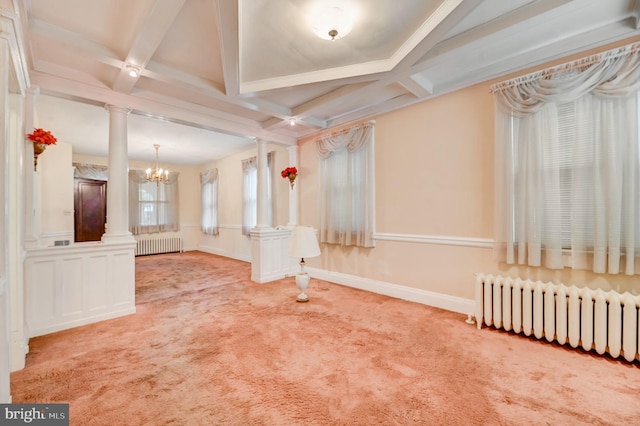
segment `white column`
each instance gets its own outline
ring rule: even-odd
[[[33,154],[34,156],[33,142],[24,137],[24,171],[23,175],[25,220],[24,225],[24,240],[26,248],[36,247],[39,241],[40,225],[40,196],[39,185],[36,184],[35,174],[33,164]],[[25,106],[24,127],[25,133],[29,133],[34,129],[35,125],[34,121],[36,100],[40,93],[39,87],[32,87],[27,90],[25,100]]]
[[[6,38],[0,37],[0,166],[0,197],[5,207],[0,212],[0,403],[11,403],[10,386],[10,361],[11,357],[10,342],[10,332],[11,316],[8,271],[8,241],[7,234],[8,230],[13,224],[9,222],[8,208],[9,196],[8,189],[9,170],[7,152],[10,141],[8,125],[9,107],[8,94],[10,69],[8,44]]]
[[[268,178],[267,155],[267,142],[264,140],[257,140],[257,220],[256,228],[266,228],[271,226],[268,220],[268,190],[267,186]]]
[[[127,141],[127,117],[130,112],[130,109],[109,105],[105,107],[109,112],[109,144],[108,167],[107,214],[107,230],[102,238],[103,242],[135,241],[128,227],[128,164]]]
[[[299,177],[294,184],[294,187],[289,189],[289,220],[287,226],[292,228],[298,224],[298,199],[299,181]],[[300,171],[298,167],[298,147],[298,145],[292,146],[287,147],[289,160],[288,167],[296,167]]]

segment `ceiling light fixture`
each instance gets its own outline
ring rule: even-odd
[[[126,65],[125,68],[126,71],[130,77],[138,77],[140,73],[140,69],[138,67],[131,65]]]
[[[290,118],[289,123],[290,121],[290,126],[295,126],[296,124],[296,119],[294,118]]]
[[[333,5],[328,7],[316,10],[313,14],[311,20],[311,26],[315,34],[322,39],[334,41],[345,37],[352,30],[353,22],[353,14],[348,10],[342,7]]]
[[[158,155],[159,145],[154,143],[154,147],[156,151],[156,162],[155,171],[150,168],[146,169],[146,177],[147,181],[164,182],[169,182],[169,171],[166,169],[159,168],[158,163]]]

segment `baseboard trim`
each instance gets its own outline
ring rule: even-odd
[[[31,338],[69,329],[81,326],[129,315],[136,313],[136,307],[127,305],[112,311],[102,313],[91,316],[82,317],[77,319],[38,328],[36,327],[29,327],[30,331],[29,337]]]
[[[474,300],[457,297],[414,288],[386,282],[335,272],[328,271],[316,268],[311,268],[307,267],[306,269],[313,278],[319,279],[346,286],[376,293],[396,298],[423,304],[434,307],[467,315],[475,312],[475,304]]]

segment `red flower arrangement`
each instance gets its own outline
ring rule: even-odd
[[[283,178],[287,178],[289,179],[291,188],[295,187],[294,186],[294,182],[298,173],[298,171],[296,167],[288,167],[283,170],[282,169],[281,175]]]
[[[48,145],[55,145],[57,141],[56,137],[49,131],[44,130],[41,128],[35,128],[32,133],[26,135],[28,139],[33,142],[34,154],[34,171],[38,170],[37,169],[37,164],[38,156],[43,153]]]
[[[55,136],[49,131],[44,130],[41,128],[35,128],[33,132],[27,135],[27,138],[35,143],[49,145],[56,144],[57,140]]]

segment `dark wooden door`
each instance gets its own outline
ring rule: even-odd
[[[74,216],[75,222],[74,230],[75,236],[75,242],[94,241],[100,241],[105,231],[106,215],[106,200],[107,182],[95,180],[76,178],[74,181],[74,208],[75,212]]]

